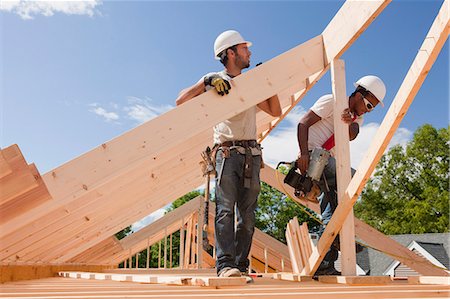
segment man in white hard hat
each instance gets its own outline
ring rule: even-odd
[[[260,186],[261,148],[256,139],[256,113],[259,109],[273,116],[281,116],[281,107],[277,96],[274,96],[235,116],[216,125],[213,129],[213,135],[216,151],[216,207],[215,226],[216,266],[218,277],[238,277],[242,275],[248,275],[249,262],[248,258],[255,226],[255,212]],[[209,73],[203,77],[194,85],[182,91],[176,101],[177,105],[184,103],[210,89],[215,89],[218,94],[222,96],[227,95],[231,89],[230,81],[235,77],[241,74],[242,70],[249,67],[251,53],[249,49],[252,43],[245,40],[238,31],[228,30],[219,35],[214,44],[214,56],[224,65],[225,69],[219,72]],[[237,219],[237,225],[235,230],[235,215]]]
[[[336,162],[333,157],[334,153],[334,121],[333,117],[334,101],[332,94],[327,94],[318,99],[308,112],[300,119],[297,130],[297,135],[300,152],[297,162],[297,166],[303,174],[307,171],[310,159],[310,152],[315,148],[323,148],[329,151],[331,154],[323,173],[326,179],[320,182],[322,192],[319,199],[323,224],[319,233],[321,235],[335,210],[337,206]],[[359,129],[363,121],[363,114],[370,112],[379,104],[383,107],[383,102],[386,92],[386,87],[382,80],[377,76],[369,75],[361,78],[354,84],[356,88],[354,92],[348,97],[349,107],[342,112],[340,116],[343,121],[348,124],[350,140],[354,140],[359,133]],[[338,256],[339,243],[339,239],[337,236],[335,240],[315,274],[316,275],[341,275],[335,268],[334,264]],[[357,246],[357,251],[362,250],[361,246]],[[352,168],[352,176],[356,170]]]

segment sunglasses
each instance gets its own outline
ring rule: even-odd
[[[363,99],[363,100],[367,109],[368,112],[372,111],[374,109],[374,105],[368,101],[364,96]]]

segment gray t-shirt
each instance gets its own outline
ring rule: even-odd
[[[214,144],[218,144],[222,143],[226,141],[247,140],[256,140],[256,114],[257,108],[254,106],[226,120],[217,124],[213,129],[214,132],[213,136],[214,140]],[[213,73],[209,73],[206,75],[216,74],[229,81],[233,79],[224,71],[220,72]],[[212,88],[211,86],[206,86],[206,91]]]

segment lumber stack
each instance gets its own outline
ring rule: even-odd
[[[298,222],[297,217],[292,218],[287,225],[286,234],[286,238],[288,245],[289,252],[293,270],[293,273],[301,273],[305,269],[308,273],[310,269],[309,258],[313,252],[317,250],[310,237],[308,230],[307,223],[305,222],[300,226]]]
[[[51,199],[49,192],[38,171],[34,164],[27,164],[17,144],[15,144],[0,150],[0,223],[4,223]]]

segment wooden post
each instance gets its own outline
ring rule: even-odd
[[[133,268],[132,267],[132,259],[131,248],[129,251],[129,269]]]
[[[170,234],[170,244],[169,251],[170,249],[169,253],[170,253],[169,257],[170,261],[169,264],[169,268],[172,268],[172,261],[173,263],[172,258],[173,254],[172,253],[173,250],[172,245],[172,240],[173,234]]]
[[[268,259],[267,248],[265,245],[264,250],[264,259],[265,273],[268,273]]]
[[[139,259],[139,252],[137,252],[135,256],[135,268],[139,268],[139,263],[138,265]]]
[[[164,269],[166,269],[167,259],[167,228],[165,228],[165,232],[164,235],[165,233],[164,242]]]
[[[204,217],[205,207],[204,202],[202,199],[199,204],[198,214],[197,221],[197,250],[196,248],[197,254],[197,269],[201,269],[202,267],[203,255],[202,257],[203,251],[203,238],[202,233],[203,229]]]
[[[182,217],[180,231],[180,238],[179,251],[180,249],[179,258],[179,265],[180,269],[184,269],[184,245],[185,242],[184,237],[184,225],[185,225],[184,221],[184,217]]]
[[[147,238],[147,252],[146,265],[146,269],[149,269],[150,263],[150,251],[151,249],[149,245],[149,238]]]
[[[161,240],[157,243],[159,244],[158,251],[158,268],[161,268]]]
[[[331,64],[331,70],[332,86],[334,101],[334,118],[336,171],[338,202],[341,204],[344,198],[344,193],[348,186],[351,180],[350,152],[349,137],[349,125],[345,123],[341,120],[341,115],[343,111],[349,107],[348,98],[346,94],[345,65],[343,60],[333,60]],[[340,239],[341,261],[342,274],[346,276],[356,276],[356,270],[355,234],[353,209],[351,209],[344,223],[340,232]]]

